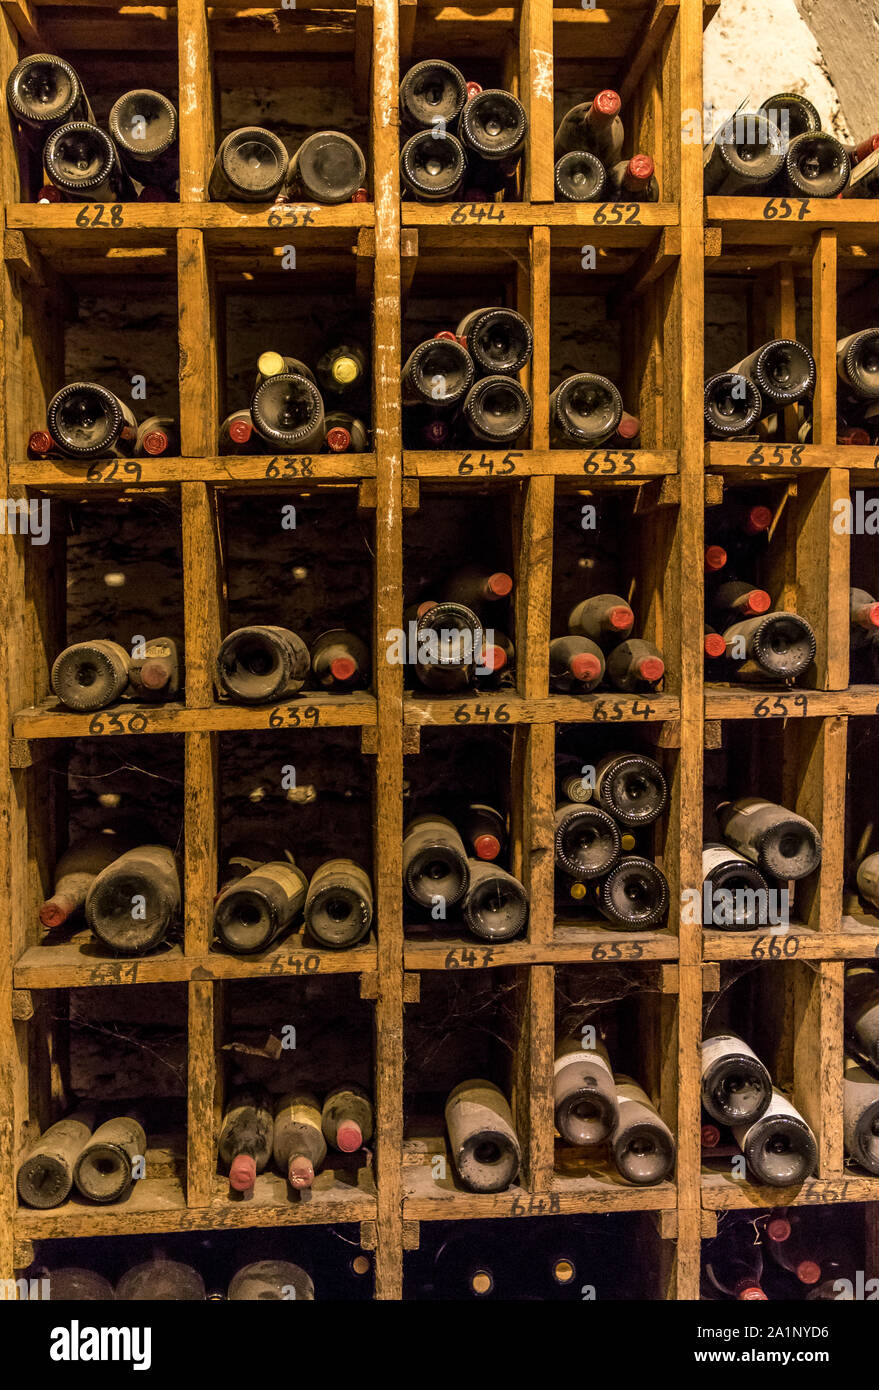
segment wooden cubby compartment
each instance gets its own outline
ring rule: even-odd
[[[865,1203],[849,1202],[837,1205],[796,1213],[803,1223],[803,1234],[815,1250],[827,1249],[832,1260],[837,1250],[846,1250],[847,1266],[830,1274],[831,1280],[848,1278],[850,1270],[863,1280],[859,1293],[856,1287],[839,1296],[856,1299],[875,1297],[877,1262],[875,1208]],[[768,1247],[769,1243],[764,1233],[766,1224],[773,1215],[774,1208],[769,1204],[766,1209],[750,1209],[746,1211],[725,1211],[717,1213],[717,1234],[724,1235],[732,1222],[746,1222],[749,1239],[762,1246],[763,1272],[759,1282],[770,1300],[805,1300],[812,1286],[799,1284],[794,1276],[775,1263]],[[713,1297],[710,1281],[706,1279],[706,1296]],[[707,1250],[703,1242],[703,1274]]]

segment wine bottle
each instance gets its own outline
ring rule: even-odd
[[[750,379],[731,372],[720,372],[706,380],[704,391],[704,416],[708,435],[722,439],[751,433],[760,417],[763,403],[760,392]]]
[[[462,400],[472,385],[474,378],[474,365],[469,353],[452,337],[430,339],[418,345],[408,357],[402,372],[403,404],[409,406],[425,403],[436,408],[450,408]]]
[[[118,98],[111,109],[108,123],[110,133],[128,173],[138,182],[175,193],[178,179],[178,115],[174,105],[165,95],[150,89],[136,89],[128,92]]]
[[[310,669],[308,648],[299,636],[287,629],[273,626],[252,626],[236,629],[224,639],[217,657],[217,688],[235,703],[258,704],[280,699],[298,692],[304,684]]]
[[[799,134],[788,145],[779,179],[784,190],[800,198],[835,198],[846,186],[852,171],[850,158],[843,144],[827,132],[819,131]]]
[[[844,1135],[846,1154],[873,1175],[879,1175],[879,1081],[851,1057],[846,1057],[844,1068]]]
[[[264,1171],[272,1154],[274,1120],[271,1099],[260,1086],[239,1088],[229,1097],[223,1117],[218,1146],[219,1160],[229,1169],[229,1182],[234,1191],[245,1192],[253,1190],[257,1174]]]
[[[308,366],[300,360],[273,350],[265,350],[257,357],[257,369],[254,384],[254,391],[271,378],[284,375],[301,376],[313,385],[317,385],[315,375]]]
[[[485,605],[494,604],[510,596],[513,586],[512,576],[502,571],[492,571],[477,562],[459,567],[446,577],[440,589],[444,602],[462,605],[480,617]]]
[[[299,1266],[288,1261],[265,1259],[244,1266],[234,1274],[228,1287],[227,1301],[315,1301],[314,1284],[309,1274]]]
[[[734,614],[745,617],[765,614],[771,606],[771,597],[766,591],[756,588],[744,581],[731,580],[722,584],[713,592],[712,605],[716,612]]]
[[[342,340],[334,343],[323,352],[316,365],[316,374],[321,390],[326,394],[342,398],[351,398],[366,384],[368,362],[367,355],[362,345],[355,341]]]
[[[702,894],[705,911],[704,926],[729,930],[746,930],[766,922],[767,882],[754,864],[723,844],[708,843],[702,849]]]
[[[363,868],[350,859],[336,858],[325,862],[316,870],[310,881],[304,911],[305,925],[312,936],[325,948],[344,949],[361,941],[368,933],[373,919],[373,897],[371,880]]]
[[[769,1105],[761,1117],[753,1122],[739,1124],[733,1127],[733,1134],[746,1160],[748,1167],[758,1182],[768,1186],[788,1187],[800,1184],[813,1173],[817,1162],[817,1145],[812,1131],[792,1104],[777,1088],[773,1087]]]
[[[662,814],[668,799],[667,784],[660,765],[654,760],[642,754],[633,752],[616,752],[606,755],[596,766],[594,799],[622,826],[638,828],[651,824]]]
[[[709,626],[705,624],[703,648],[707,663],[717,663],[726,655],[726,645],[723,636]],[[707,677],[710,665],[706,664],[706,675]]]
[[[57,1207],[66,1200],[72,1190],[74,1166],[80,1153],[90,1137],[94,1126],[94,1112],[87,1107],[70,1114],[49,1127],[31,1147],[18,1169],[17,1186],[19,1198],[30,1207],[45,1209]]]
[[[476,1238],[469,1232],[453,1234],[442,1241],[434,1257],[433,1286],[437,1297],[442,1300],[484,1299],[493,1296],[497,1298],[502,1266],[492,1240],[483,1234]]]
[[[744,797],[717,807],[717,816],[723,836],[734,849],[759,867],[763,873],[782,880],[803,878],[817,869],[821,861],[821,838],[816,829],[809,821],[779,805],[757,797]]]
[[[854,198],[875,198],[879,193],[879,153],[875,148],[865,154],[863,158],[854,163],[848,183],[842,191],[840,196],[847,199]]]
[[[235,130],[225,137],[218,149],[209,179],[208,198],[213,201],[273,202],[286,182],[289,161],[285,145],[276,135],[265,129],[249,126]]]
[[[116,954],[128,956],[140,955],[160,945],[179,915],[181,904],[181,889],[179,869],[173,852],[163,845],[149,844],[128,850],[98,874],[89,888],[85,903],[85,915],[89,926],[99,941]]]
[[[608,195],[615,200],[623,201],[659,202],[659,189],[655,174],[655,165],[651,156],[641,153],[633,156],[629,161],[622,160],[608,168]]]
[[[495,306],[472,311],[460,321],[454,334],[469,353],[478,372],[486,376],[513,376],[522,370],[532,358],[533,336],[530,324],[524,317],[512,309]]]
[[[616,1123],[610,1136],[610,1151],[617,1169],[622,1177],[637,1186],[651,1186],[669,1179],[674,1169],[676,1148],[673,1135],[644,1090],[630,1077],[618,1073],[614,1077],[617,1100],[617,1114]]]
[[[585,1047],[583,1036],[562,1036],[556,1043],[554,1067],[553,1097],[555,1125],[562,1139],[569,1144],[579,1147],[594,1147],[605,1142],[614,1129],[618,1118],[618,1098],[609,1056],[603,1043],[598,1038],[593,1046]]]
[[[879,1067],[879,975],[868,966],[851,966],[845,972],[845,1027],[857,1050],[874,1067]]]
[[[460,1181],[468,1190],[483,1193],[499,1192],[507,1189],[517,1176],[521,1160],[519,1143],[515,1130],[509,1104],[500,1089],[489,1080],[470,1079],[461,1082],[450,1092],[445,1105],[445,1118],[451,1156]]]
[[[326,205],[337,205],[351,200],[356,191],[364,185],[366,174],[365,158],[358,144],[350,137],[338,131],[324,130],[307,136],[290,160],[287,178],[288,192],[307,200]]]
[[[804,674],[814,661],[817,647],[815,635],[808,622],[796,614],[778,611],[748,618],[725,629],[723,636],[727,652],[736,658],[733,670],[740,681],[765,681],[792,682]]]
[[[862,859],[858,866],[856,877],[858,890],[862,897],[875,907],[879,908],[879,852],[874,852]]]
[[[804,1227],[801,1216],[793,1209],[778,1209],[765,1225],[766,1249],[776,1265],[792,1274],[801,1285],[810,1286],[818,1284],[821,1279],[824,1260],[822,1244],[816,1243],[814,1229],[811,1235]]]
[[[779,339],[767,342],[729,370],[733,375],[742,376],[753,382],[763,398],[763,412],[767,414],[774,408],[791,404],[810,394],[814,388],[816,377],[816,365],[813,357],[805,345],[795,340]]]
[[[364,1088],[352,1082],[334,1087],[326,1096],[323,1103],[321,1121],[324,1138],[329,1146],[342,1153],[353,1153],[370,1143],[374,1129],[374,1112],[372,1102]]]
[[[42,146],[53,131],[70,122],[92,122],[93,115],[78,74],[66,60],[55,55],[39,53],[27,56],[15,65],[7,79],[6,92],[10,112],[32,139]]]
[[[405,829],[402,849],[404,885],[411,899],[420,906],[430,909],[440,898],[448,908],[460,901],[469,887],[470,867],[463,841],[453,823],[442,816],[422,815],[410,821]]]
[[[179,454],[180,444],[176,421],[169,417],[152,416],[141,423],[137,429],[133,452],[136,457],[156,457],[166,455]]]
[[[55,658],[50,675],[50,683],[54,694],[67,708],[78,711],[90,711],[106,707],[116,702],[129,687],[129,654],[120,644],[103,639],[75,643],[65,649]]]
[[[637,854],[625,854],[620,857],[608,875],[596,885],[596,905],[603,916],[615,926],[632,930],[645,930],[658,926],[666,918],[669,902],[669,892],[667,880],[659,867],[650,860]]]
[[[786,144],[777,126],[763,112],[743,112],[739,111],[725,124],[705,149],[703,160],[704,191],[706,195],[756,194],[780,172],[783,164]]]
[[[767,1295],[760,1286],[763,1275],[763,1258],[761,1246],[754,1241],[753,1233],[747,1225],[740,1222],[730,1227],[721,1226],[717,1235],[705,1243],[703,1257],[706,1280],[709,1287],[721,1295],[739,1301],[767,1301]]]
[[[327,1148],[321,1126],[321,1108],[315,1096],[307,1090],[299,1089],[278,1098],[275,1110],[273,1150],[274,1162],[281,1173],[285,1174],[291,1186],[298,1190],[312,1186],[316,1173],[326,1158]]]
[[[580,764],[574,759],[566,760],[558,765],[556,776],[557,798],[560,803],[569,802],[584,804],[592,800],[594,787],[593,775],[595,769]]]
[[[560,804],[555,813],[554,853],[556,865],[571,877],[579,881],[586,881],[608,872],[618,860],[621,852],[620,834],[616,821],[607,811],[591,803],[571,802]]]
[[[639,418],[625,411],[624,410],[612,440],[614,446],[620,445],[630,449],[638,446],[641,427],[641,422]]]
[[[705,569],[706,573],[717,573],[726,567],[728,556],[726,551],[721,545],[715,544],[710,544],[705,549]]]
[[[589,638],[573,635],[552,639],[549,648],[549,684],[551,690],[561,693],[585,693],[594,689],[600,684],[605,672],[605,659],[600,647]]]
[[[447,133],[438,138],[433,131],[424,130],[416,133],[408,139],[400,154],[400,173],[404,190],[419,202],[436,203],[449,199],[459,190],[467,170],[467,161],[463,145],[454,135]]]
[[[54,892],[39,908],[39,920],[47,928],[57,928],[83,907],[89,888],[97,875],[129,847],[125,840],[110,830],[87,836],[75,842],[58,860],[54,872]]]
[[[400,111],[402,124],[409,130],[423,130],[431,133],[438,128],[452,127],[457,120],[467,99],[467,83],[458,68],[443,60],[427,60],[416,64],[407,71],[400,84]]]
[[[219,450],[222,455],[228,453],[246,453],[252,445],[254,432],[252,417],[249,408],[234,412],[226,417],[221,423],[219,431]]]
[[[721,1125],[752,1124],[768,1110],[772,1092],[772,1084],[769,1072],[747,1043],[737,1035],[727,1032],[703,1038],[701,1053],[701,1100],[706,1113]]]
[[[50,401],[47,408],[47,425],[52,438],[63,454],[77,459],[131,455],[137,436],[137,422],[127,405],[109,390],[94,382],[75,382],[65,385]]]
[[[459,120],[459,136],[466,151],[478,161],[478,180],[487,191],[494,191],[513,175],[524,153],[528,127],[528,119],[523,105],[508,90],[486,89],[469,99],[465,104]]]
[[[214,931],[223,948],[236,955],[248,955],[265,950],[280,934],[288,929],[303,910],[309,882],[302,871],[289,859],[258,864],[246,875],[223,887],[215,901],[213,917]]]
[[[251,400],[250,410],[254,427],[261,437],[274,446],[306,452],[318,452],[324,441],[324,408],[322,399],[315,383],[300,373],[284,372],[267,377],[255,390]]]
[[[333,691],[351,690],[365,684],[369,669],[369,653],[365,643],[353,633],[341,628],[335,628],[322,633],[312,644],[310,657],[312,674],[316,683],[326,689]]]
[[[870,328],[850,335],[837,342],[837,370],[839,379],[857,399],[873,400],[879,398],[879,328]]]
[[[568,619],[568,627],[571,634],[586,638],[600,646],[613,647],[628,637],[634,625],[634,613],[624,599],[615,594],[598,594],[583,600],[572,609]]]
[[[52,184],[69,199],[88,202],[99,201],[110,203],[134,199],[134,191],[130,179],[121,166],[115,146],[107,134],[89,121],[79,120],[62,125],[49,136],[43,151],[44,168]]]
[[[49,1301],[112,1301],[116,1298],[113,1286],[105,1277],[94,1271],[73,1266],[52,1269],[48,1273]]]
[[[432,687],[453,689],[471,683],[477,664],[481,661],[485,643],[482,625],[476,613],[464,604],[444,600],[435,604],[418,619],[415,628],[415,673],[422,683]]]
[[[155,1258],[130,1268],[121,1276],[116,1289],[116,1301],[205,1301],[205,1286],[200,1274],[188,1264],[163,1258]]]
[[[137,655],[129,658],[128,667],[129,680],[132,693],[144,701],[154,701],[170,699],[180,692],[180,671],[177,645],[173,638],[163,636],[148,640],[142,644],[143,648]]]
[[[606,175],[604,167],[598,157],[586,150],[572,150],[560,156],[555,163],[554,178],[556,197],[566,201],[579,202],[589,202],[598,201],[604,196],[606,185]]]
[[[81,1195],[94,1203],[105,1204],[125,1200],[134,1185],[136,1160],[145,1160],[147,1142],[145,1131],[138,1112],[131,1110],[107,1120],[96,1129],[78,1154],[74,1167],[74,1182]]]
[[[879,603],[867,591],[852,588],[850,592],[850,647],[855,651],[867,645],[874,637],[879,629]]]
[[[560,447],[571,448],[571,443],[595,447],[606,442],[616,432],[623,413],[623,403],[619,391],[608,378],[592,373],[584,372],[567,377],[550,395],[550,429],[552,441]]]
[[[607,657],[606,677],[612,688],[626,692],[639,692],[655,690],[663,678],[665,671],[664,661],[658,648],[651,642],[641,639],[632,639],[614,646]]]
[[[505,819],[502,814],[491,806],[471,802],[461,818],[461,832],[468,851],[468,855],[482,861],[491,862],[497,859],[505,846],[507,837]]]
[[[362,453],[368,450],[368,431],[362,420],[344,411],[335,411],[324,414],[325,445],[330,453]]]
[[[528,427],[531,417],[531,403],[527,393],[516,379],[498,375],[482,377],[470,389],[461,407],[460,430],[461,442],[486,444],[493,447],[516,443]]]
[[[579,104],[568,110],[555,133],[554,152],[556,159],[566,152],[584,150],[595,155],[607,169],[620,160],[624,138],[623,124],[620,118],[621,100],[617,92],[607,89],[598,92],[593,101]]]
[[[821,130],[821,119],[817,108],[806,98],[799,93],[782,92],[772,96],[762,103],[758,110],[765,113],[778,128],[783,138],[790,141],[803,134],[813,134]]]
[[[469,862],[469,885],[462,902],[462,914],[466,925],[472,934],[483,940],[495,942],[512,940],[523,930],[528,918],[528,896],[522,883],[511,874],[496,864],[473,858]]]

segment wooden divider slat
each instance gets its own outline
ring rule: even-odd
[[[180,203],[202,202],[207,199],[208,181],[215,151],[213,84],[206,0],[178,0],[177,9],[178,25],[180,192]]]
[[[553,100],[553,6],[540,0],[523,0],[519,18],[519,41],[520,97],[529,119],[529,155],[526,162],[524,196],[528,202],[552,202],[555,196],[553,146],[554,125]]]

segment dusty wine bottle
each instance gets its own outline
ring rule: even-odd
[[[821,128],[821,119],[817,108],[803,96],[797,93],[783,92],[772,95],[757,109],[765,114],[778,128],[784,139],[791,140],[802,134],[810,134],[818,132]]]
[[[129,847],[125,840],[111,830],[85,837],[76,842],[59,858],[54,871],[54,892],[39,908],[39,919],[46,928],[55,928],[63,924],[75,912],[83,907],[89,888],[97,875]]]
[[[474,442],[497,446],[516,443],[527,429],[531,418],[531,403],[527,393],[518,381],[508,376],[483,376],[470,389],[462,405],[459,423],[459,433],[463,442]]]
[[[114,144],[105,132],[88,121],[80,120],[62,125],[49,136],[43,151],[44,168],[52,184],[70,199],[81,201],[97,201],[111,202],[134,199],[134,189],[128,176],[122,167]]]
[[[524,317],[512,309],[496,306],[474,310],[460,321],[454,333],[469,353],[477,370],[485,376],[515,375],[523,369],[531,359],[533,347],[533,336],[530,324]]]
[[[459,683],[469,684],[476,669],[480,665],[485,644],[482,624],[474,611],[462,603],[443,601],[435,604],[419,617],[415,625],[415,672],[421,682],[435,688],[457,688]],[[444,681],[443,676],[452,678]]]
[[[583,637],[605,648],[614,646],[628,637],[634,625],[634,613],[624,599],[615,594],[598,594],[583,600],[572,609],[568,619],[568,627],[571,634]]]
[[[816,377],[816,366],[813,356],[805,345],[795,340],[779,339],[766,343],[730,369],[730,373],[751,380],[763,397],[763,413],[771,413],[774,407],[789,405],[810,394],[814,388]]]
[[[116,1298],[113,1286],[105,1277],[94,1271],[73,1266],[59,1267],[48,1272],[49,1301],[112,1301]]]
[[[273,1149],[274,1161],[279,1171],[284,1174],[292,1187],[298,1190],[311,1187],[317,1172],[326,1158],[327,1148],[321,1125],[321,1108],[315,1096],[307,1090],[300,1089],[281,1096],[277,1101],[275,1111]]]
[[[839,378],[856,398],[872,400],[879,398],[879,328],[870,328],[855,333],[837,341],[837,372]]]
[[[856,650],[868,644],[879,630],[879,603],[866,591],[859,589],[850,589],[850,647]]]
[[[817,1161],[817,1146],[812,1131],[791,1103],[777,1088],[773,1087],[769,1105],[761,1117],[750,1123],[733,1126],[733,1135],[744,1155],[748,1166],[758,1182],[777,1187],[787,1187],[799,1184],[814,1172]]]
[[[804,674],[814,661],[817,648],[815,635],[807,620],[795,614],[786,612],[772,612],[740,621],[725,629],[723,636],[727,652],[734,660],[733,670],[740,681],[792,682]]]
[[[364,1088],[353,1083],[347,1083],[333,1088],[324,1099],[321,1117],[323,1135],[328,1145],[340,1152],[348,1153],[355,1152],[370,1143],[374,1128],[374,1112],[371,1099]]]
[[[467,169],[467,160],[463,146],[454,135],[447,133],[438,139],[432,131],[420,131],[410,137],[400,153],[400,173],[404,189],[419,202],[430,203],[441,202],[452,197],[460,188]]]
[[[712,599],[712,606],[717,612],[734,614],[744,617],[766,614],[771,604],[771,596],[764,590],[756,588],[744,581],[732,580],[720,585],[714,592]]]
[[[862,158],[856,161],[849,150],[853,165],[848,183],[844,188],[840,196],[846,199],[857,198],[875,198],[879,193],[879,150],[875,148],[867,151]]]
[[[655,690],[664,677],[665,665],[661,652],[654,644],[643,639],[630,639],[612,648],[607,657],[606,666],[606,678],[614,689],[627,692],[641,692]]]
[[[135,655],[129,658],[129,680],[132,693],[140,699],[147,701],[170,699],[180,691],[180,669],[177,643],[171,637],[159,637],[145,641]]]
[[[245,1192],[253,1190],[257,1174],[265,1170],[272,1155],[274,1121],[271,1098],[260,1086],[238,1088],[229,1098],[223,1117],[218,1146],[219,1160],[228,1168],[230,1185],[235,1191]]]
[[[227,1301],[315,1301],[314,1284],[309,1274],[299,1266],[287,1261],[266,1259],[254,1262],[243,1267],[234,1274],[228,1286]]]
[[[609,1139],[612,1158],[621,1176],[636,1186],[651,1186],[667,1180],[673,1173],[676,1149],[673,1135],[646,1093],[633,1078],[617,1073],[614,1077],[617,1102],[617,1120]]]
[[[627,161],[622,160],[608,168],[608,195],[617,201],[634,201],[659,202],[659,189],[655,174],[655,163],[650,155],[639,153]]]
[[[595,689],[600,683],[605,673],[605,659],[600,647],[588,638],[573,634],[568,636],[552,639],[549,648],[549,679],[550,689],[562,693],[585,693]]]
[[[451,1155],[460,1181],[470,1191],[488,1193],[506,1190],[518,1174],[520,1163],[520,1149],[508,1102],[498,1087],[488,1080],[470,1079],[458,1084],[448,1096],[445,1106],[445,1118]]]
[[[330,453],[364,453],[368,447],[368,431],[363,421],[347,412],[333,411],[324,415],[325,444]]]
[[[726,845],[709,842],[702,849],[702,872],[703,926],[730,930],[745,930],[768,922],[766,908],[768,883],[756,866]]]
[[[720,1228],[719,1234],[706,1243],[703,1256],[707,1286],[714,1292],[737,1301],[767,1301],[767,1296],[760,1285],[763,1274],[763,1257],[761,1245],[755,1243],[753,1232],[741,1222],[729,1227]]]
[[[528,896],[522,883],[499,865],[473,858],[469,860],[469,885],[462,902],[462,914],[466,925],[472,934],[483,940],[496,942],[512,940],[523,930],[528,918]]]
[[[879,908],[879,852],[873,852],[862,859],[858,866],[856,875],[857,887],[861,896],[874,906]]]
[[[74,643],[62,651],[54,661],[50,677],[52,691],[67,708],[79,711],[88,711],[103,708],[116,702],[129,687],[129,654],[120,644],[104,639]]]
[[[303,910],[309,882],[302,871],[291,861],[281,860],[260,864],[244,877],[223,888],[215,901],[213,918],[214,930],[223,948],[237,955],[246,955],[265,950],[280,934],[288,929]]]
[[[400,110],[402,125],[411,130],[421,130],[431,133],[439,128],[443,130],[455,124],[467,99],[467,83],[458,68],[443,60],[428,60],[416,64],[407,71],[400,84]]]
[[[868,966],[852,966],[847,968],[845,975],[845,1027],[858,1052],[874,1067],[879,1066],[879,975]]]
[[[133,453],[137,457],[155,457],[179,453],[180,444],[176,421],[170,417],[151,416],[138,425]]]
[[[467,846],[469,855],[481,861],[490,862],[497,859],[506,843],[507,835],[505,818],[499,811],[490,806],[477,803],[472,803],[466,807],[461,818],[461,829],[462,837]]]
[[[322,946],[334,949],[344,949],[361,941],[368,933],[373,919],[373,897],[371,880],[363,868],[350,859],[336,858],[323,863],[315,872],[310,881],[304,909],[305,925],[310,933]]]
[[[617,1094],[610,1060],[604,1044],[597,1037],[593,1045],[586,1046],[585,1035],[575,1034],[561,1037],[556,1044],[554,1067],[553,1097],[555,1125],[563,1141],[578,1147],[593,1147],[605,1142],[615,1126],[618,1116]]]
[[[144,845],[127,851],[116,859],[94,879],[85,900],[85,915],[89,926],[99,941],[116,954],[128,956],[140,955],[158,946],[178,917],[181,904],[181,891],[179,867],[172,851],[163,845]]]
[[[452,336],[427,340],[418,345],[409,356],[403,368],[402,377],[403,404],[409,406],[425,403],[436,408],[449,408],[461,401],[469,390],[474,380],[474,366],[470,355]]]
[[[595,897],[597,905],[603,916],[615,926],[632,930],[645,930],[659,925],[668,913],[669,893],[667,880],[659,867],[650,860],[637,854],[625,854],[620,857],[607,876],[597,884]]]
[[[737,1034],[720,1033],[703,1039],[701,1054],[701,1101],[707,1114],[722,1125],[751,1124],[762,1116],[769,1106],[772,1090],[771,1078],[766,1068],[749,1046]]]
[[[312,674],[316,683],[326,689],[334,691],[352,690],[365,684],[369,670],[369,653],[365,643],[353,633],[338,627],[322,633],[312,644],[310,657]]]
[[[704,391],[704,414],[706,430],[710,437],[725,438],[748,434],[752,431],[760,417],[762,409],[762,398],[760,392],[750,379],[731,372],[721,372],[706,380]]]
[[[879,1175],[879,1081],[851,1057],[846,1057],[844,1067],[844,1137],[846,1154],[873,1175]]]
[[[319,452],[324,441],[324,407],[322,398],[313,380],[297,372],[284,372],[269,376],[258,385],[251,399],[250,411],[254,427],[261,437],[274,446],[306,452]]]
[[[288,629],[272,626],[253,626],[236,629],[225,638],[217,657],[217,689],[238,704],[260,704],[299,692],[310,670],[310,660],[307,647],[300,637]]]
[[[827,132],[819,131],[799,134],[788,145],[779,179],[785,190],[800,198],[835,198],[847,185],[852,170],[850,158],[843,144]]]
[[[175,191],[178,178],[178,119],[176,107],[165,95],[150,89],[135,89],[118,98],[111,109],[108,123],[110,133],[128,173],[139,182],[171,192]]]
[[[206,1295],[205,1286],[200,1274],[191,1265],[163,1258],[154,1258],[129,1269],[123,1274],[116,1287],[116,1301],[205,1301]]]
[[[42,1209],[54,1208],[64,1202],[72,1191],[74,1166],[80,1153],[90,1137],[94,1126],[94,1112],[84,1107],[50,1126],[31,1147],[18,1169],[17,1188],[20,1200],[29,1206]]]
[[[254,432],[252,417],[249,408],[234,412],[226,417],[222,422],[219,429],[219,449],[221,454],[230,453],[245,453],[252,444]]]
[[[492,571],[479,563],[465,565],[451,572],[443,582],[441,589],[443,601],[463,605],[474,613],[480,615],[485,605],[493,604],[509,597],[513,587],[512,577],[504,571]]]
[[[782,880],[803,878],[817,869],[821,861],[821,839],[816,829],[809,821],[779,805],[757,797],[744,797],[717,807],[717,817],[724,838],[741,854],[759,867],[762,872]]]
[[[322,391],[332,396],[351,397],[365,385],[368,362],[366,351],[360,343],[346,340],[335,342],[323,352],[316,365],[316,375]]]
[[[623,412],[623,403],[619,392],[612,382],[600,375],[584,372],[566,378],[550,395],[550,429],[552,441],[560,447],[571,448],[571,442],[594,447],[606,442],[617,431]]]
[[[136,1179],[136,1163],[145,1161],[147,1140],[139,1112],[132,1110],[107,1120],[94,1131],[77,1157],[74,1168],[74,1182],[81,1195],[94,1203],[105,1204],[124,1200],[130,1192]]]
[[[704,192],[708,195],[752,194],[758,192],[781,171],[787,144],[778,128],[763,111],[749,112],[739,111],[725,124],[705,149],[703,160]]]
[[[286,181],[289,161],[285,144],[270,131],[256,127],[243,127],[232,132],[222,141],[217,152],[209,179],[208,196],[211,201],[233,200],[257,202],[272,202],[281,191]]]
[[[667,783],[660,765],[653,759],[636,752],[614,752],[605,756],[596,766],[594,799],[621,825],[635,829],[653,823],[664,811],[668,797]]]
[[[566,201],[579,202],[599,201],[605,192],[606,182],[606,175],[604,167],[598,157],[587,151],[578,151],[574,150],[562,155],[556,161],[554,171],[554,181],[556,197]]]
[[[6,93],[11,114],[34,140],[42,144],[54,130],[69,122],[92,122],[93,116],[78,74],[66,60],[55,55],[39,53],[27,56],[15,65],[7,80]]]
[[[301,144],[290,160],[287,178],[288,192],[319,204],[336,205],[350,201],[355,192],[365,183],[366,165],[364,155],[355,141],[341,132],[326,130],[310,134]]]
[[[524,152],[528,126],[528,119],[523,105],[508,90],[486,89],[469,99],[464,106],[459,122],[459,136],[466,150],[478,159],[479,167],[478,176],[481,184],[488,192],[498,187],[513,174]]]
[[[606,169],[618,162],[621,156],[624,137],[623,125],[620,118],[621,100],[617,93],[608,88],[599,92],[592,102],[581,103],[568,110],[555,133],[554,142],[554,153],[556,158],[567,152],[585,150],[595,155]]]
[[[407,892],[416,904],[429,909],[441,900],[448,907],[458,903],[466,892],[469,885],[470,867],[463,841],[453,823],[442,816],[422,815],[411,820],[405,828],[402,848],[404,883]]]
[[[129,455],[134,451],[137,435],[137,422],[127,405],[110,391],[97,383],[87,382],[75,382],[65,385],[50,401],[47,408],[47,425],[52,438],[63,453],[73,458],[89,458]]]
[[[556,865],[573,879],[584,882],[608,872],[618,860],[621,852],[620,834],[616,821],[606,810],[589,802],[576,801],[560,804],[555,813],[554,852]]]

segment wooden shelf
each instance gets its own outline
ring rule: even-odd
[[[375,477],[376,461],[374,453],[356,454],[326,454],[297,456],[265,455],[206,458],[146,458],[98,460],[91,464],[55,459],[17,461],[10,466],[10,482],[17,486],[38,488],[49,493],[76,490],[89,493],[167,486],[189,482],[197,482],[226,489],[264,490],[293,485],[297,487],[325,482],[352,482]]]
[[[143,705],[124,703],[89,713],[77,713],[64,708],[55,697],[50,697],[38,706],[17,711],[12,722],[15,738],[28,740],[150,734],[218,733],[251,730],[311,730],[330,727],[375,726],[377,718],[375,698],[367,693],[331,694],[321,691],[289,697],[276,705],[246,706],[219,703],[203,708],[189,708],[177,703]]]
[[[678,719],[680,702],[674,696],[652,695],[635,696],[612,691],[578,696],[550,696],[546,698],[523,699],[514,692],[463,693],[459,696],[445,696],[429,699],[414,691],[407,693],[404,702],[404,718],[406,725],[425,727],[454,725],[471,728],[485,725],[575,723],[640,723]]]
[[[608,478],[624,483],[628,480],[635,483],[652,478],[673,475],[678,472],[678,454],[672,450],[649,451],[640,449],[629,451],[603,448],[583,451],[560,449],[512,449],[485,452],[475,448],[468,451],[405,451],[403,457],[403,476],[427,480],[450,479],[465,483],[492,483],[502,479],[547,475],[582,480],[585,486],[604,482]]]
[[[865,1174],[860,1175],[847,1172],[831,1178],[808,1178],[801,1186],[789,1188],[758,1186],[703,1169],[701,1189],[703,1206],[710,1210],[722,1210],[751,1208],[762,1209],[784,1206],[824,1205],[853,1202],[875,1202],[879,1197],[879,1179]]]
[[[495,943],[486,942],[463,932],[434,939],[408,928],[404,946],[404,966],[407,971],[491,969],[517,965],[582,963],[586,961],[616,963],[629,961],[676,960],[678,956],[678,940],[670,931],[644,932],[613,931],[589,922],[562,921],[556,920],[551,940],[544,942],[526,940]]]
[[[266,232],[277,236],[294,230],[298,235],[305,231],[370,228],[376,224],[374,203],[348,203],[335,206],[302,203],[251,205],[205,202],[173,203],[125,203],[12,204],[6,207],[6,227],[27,233],[38,246],[62,243],[55,233],[63,233],[65,245],[87,246],[103,234],[122,246],[134,235],[175,232],[182,229],[216,232]],[[114,226],[110,221],[113,215],[119,220]]]

